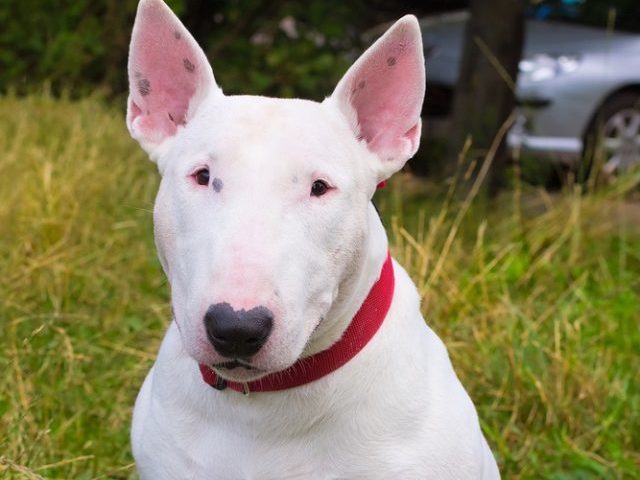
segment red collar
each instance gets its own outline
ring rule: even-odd
[[[217,376],[214,371],[205,365],[199,364],[201,374],[204,381],[218,390],[223,390],[227,387],[239,392],[270,392],[294,388],[317,380],[331,373],[341,367],[358,354],[377,332],[388,312],[394,292],[394,274],[391,256],[388,254],[379,278],[374,285],[340,340],[327,349],[311,356],[299,360],[288,369],[270,374],[260,379],[245,384],[225,380]]]

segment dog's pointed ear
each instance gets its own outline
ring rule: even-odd
[[[211,67],[204,53],[191,35],[176,16],[162,0],[140,0],[133,29],[128,59],[129,95],[127,113],[127,125],[131,134],[150,155],[154,160],[158,154],[158,147],[171,137],[192,118],[203,99],[212,93],[223,95],[215,81]]]
[[[366,142],[368,149],[378,157],[377,173],[379,182],[386,179],[401,168],[407,160],[413,156],[418,149],[421,131],[421,112],[425,89],[425,72],[423,48],[419,24],[414,15],[407,15],[399,20],[355,62],[340,81],[330,98],[349,119],[354,135]]]

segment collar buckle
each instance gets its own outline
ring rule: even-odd
[[[218,375],[216,379],[216,383],[212,385],[211,386],[215,389],[220,391],[225,390],[228,386],[228,384],[226,380]]]

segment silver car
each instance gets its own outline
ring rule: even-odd
[[[526,22],[524,50],[517,82],[517,97],[519,105],[519,117],[507,139],[512,148],[519,147],[526,151],[542,154],[576,165],[596,137],[604,150],[604,170],[611,172],[623,171],[640,163],[640,36],[563,23],[530,20]],[[463,47],[465,25],[468,18],[468,12],[458,12],[421,20],[427,67],[427,90],[426,115],[446,114],[453,89],[457,82]]]

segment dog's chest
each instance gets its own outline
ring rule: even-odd
[[[189,478],[268,479],[294,478],[315,479],[348,478],[388,478],[392,473],[400,474],[424,457],[424,430],[419,420],[423,405],[410,399],[395,398],[395,393],[404,398],[404,388],[378,389],[378,382],[389,383],[377,369],[364,368],[356,362],[346,365],[340,374],[319,382],[304,393],[251,394],[248,398],[230,389],[220,392],[203,383],[192,362],[174,355],[169,362],[159,361],[152,376],[158,382],[142,390],[137,415],[144,433],[133,441],[140,470],[152,469],[142,478],[183,478],[178,472],[190,472]],[[359,383],[368,373],[376,372],[363,384]],[[176,332],[171,329],[167,344],[173,343],[171,338]],[[145,397],[150,400],[145,409]],[[348,384],[359,388],[348,389]]]
[[[160,471],[167,469],[192,473],[192,478],[247,479],[280,479],[285,478],[308,479],[365,478],[386,478],[390,475],[407,471],[407,458],[411,458],[410,465],[415,468],[416,460],[421,456],[416,449],[418,445],[405,440],[413,435],[406,430],[402,432],[402,438],[397,438],[383,425],[370,419],[354,418],[350,421],[342,416],[320,418],[311,430],[307,425],[309,417],[302,413],[295,429],[291,428],[294,423],[294,415],[273,416],[271,421],[257,422],[251,426],[243,421],[246,427],[240,427],[238,422],[228,417],[219,421],[199,422],[177,422],[171,427],[175,432],[166,431],[159,435],[172,443],[167,454],[159,456],[168,465],[153,465]],[[149,478],[163,478],[156,473]],[[392,452],[402,452],[402,456],[397,456]]]
[[[306,478],[311,479],[330,478],[334,477],[332,466],[326,464],[321,458],[321,453],[317,447],[305,442],[297,441],[273,441],[269,442],[259,439],[240,438],[236,436],[236,441],[229,442],[229,437],[222,438],[216,435],[214,441],[216,445],[198,452],[199,459],[204,465],[204,469],[208,472],[215,472],[216,478],[259,479]]]
[[[164,471],[190,472],[191,478],[268,479],[294,478],[317,479],[342,478],[357,478],[373,469],[366,465],[376,458],[382,458],[384,454],[376,452],[375,442],[380,442],[379,432],[357,436],[357,431],[364,425],[351,424],[341,415],[313,419],[309,412],[312,408],[302,411],[293,406],[286,411],[276,408],[269,409],[271,413],[258,419],[254,406],[253,417],[247,417],[246,409],[234,402],[234,406],[219,409],[221,416],[209,415],[205,418],[186,418],[184,413],[174,412],[156,407],[152,413],[153,419],[164,418],[166,422],[151,421],[147,423],[145,437],[163,441],[161,448],[148,441],[144,442],[144,449],[152,446],[155,451],[144,452],[143,457],[154,457],[154,461],[147,464],[153,470],[149,478],[161,479]],[[236,402],[248,399],[236,398]]]

